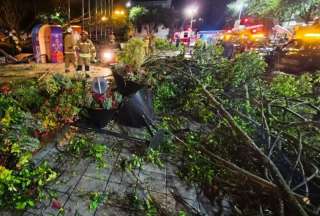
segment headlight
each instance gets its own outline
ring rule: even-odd
[[[112,61],[114,57],[114,53],[113,52],[109,50],[110,51],[104,51],[103,53],[103,57],[102,55],[103,59],[104,60],[108,62]]]

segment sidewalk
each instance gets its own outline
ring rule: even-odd
[[[128,197],[135,192],[145,198],[147,191],[156,199],[157,203],[174,214],[177,214],[183,205],[176,201],[174,197],[178,194],[186,203],[196,209],[200,209],[200,205],[197,200],[197,195],[195,189],[188,187],[175,176],[176,168],[169,161],[165,161],[164,169],[160,169],[151,164],[145,164],[140,170],[136,170],[132,173],[128,171],[121,171],[120,166],[121,160],[131,157],[139,147],[130,142],[109,136],[90,132],[85,135],[96,138],[97,143],[105,143],[109,150],[104,157],[108,165],[106,168],[98,168],[95,162],[88,159],[82,159],[76,158],[58,151],[53,143],[47,146],[35,156],[34,160],[36,164],[46,161],[56,169],[60,175],[56,181],[47,187],[47,199],[38,204],[36,208],[25,211],[22,216],[91,216],[103,216],[140,215],[136,208],[128,204]],[[100,204],[97,209],[89,210],[90,200],[90,195],[97,193],[106,194],[106,201]],[[5,214],[0,212],[0,215],[11,216],[17,216],[16,213],[9,213]],[[59,211],[54,205],[58,203],[64,211]]]

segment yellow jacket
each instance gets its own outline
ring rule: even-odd
[[[74,54],[75,52],[75,44],[76,46],[74,38],[72,34],[66,34],[64,38],[64,53],[67,54]]]
[[[86,58],[95,58],[96,56],[96,51],[95,47],[93,43],[90,39],[85,40],[87,41],[82,41],[81,38],[77,43],[77,49],[79,52],[79,57]]]

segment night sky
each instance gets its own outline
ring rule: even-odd
[[[203,30],[214,30],[223,28],[225,24],[226,16],[227,16],[226,5],[232,0],[173,0],[174,5],[177,9],[182,10],[185,6],[193,3],[199,5],[200,9],[199,14],[199,16],[203,18],[204,20],[203,24],[200,25],[200,29]]]
[[[201,30],[212,30],[221,29],[225,25],[226,15],[227,15],[226,6],[231,0],[172,0],[175,8],[182,11],[186,6],[191,4],[193,3],[198,5],[200,9],[199,13],[199,17],[203,18],[204,19],[203,23],[199,23],[199,26]],[[71,0],[74,6],[79,6],[80,0]],[[123,3],[129,1],[127,0],[114,0],[115,4],[118,3]],[[94,0],[92,0],[92,1],[94,5]]]
[[[215,29],[219,29],[223,27],[225,23],[226,13],[226,6],[231,0],[172,0],[173,4],[174,7],[178,10],[183,11],[184,8],[188,5],[192,4],[196,4],[200,7],[199,16],[200,17],[204,19],[204,21],[202,25],[200,25],[201,28],[210,30]],[[123,3],[123,2],[127,2],[129,0],[114,0],[114,2]]]

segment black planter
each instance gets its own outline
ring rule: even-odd
[[[118,123],[125,126],[137,128],[146,127],[150,125],[154,120],[154,115],[152,107],[152,93],[151,89],[141,89],[136,92],[134,92],[124,100],[120,107],[119,111],[117,114],[117,118],[116,118]]]
[[[99,128],[102,128],[108,124],[113,118],[116,112],[116,110],[95,109],[88,108],[86,108],[87,113],[86,120],[90,123],[94,125]]]
[[[117,91],[121,94],[126,97],[131,95],[135,93],[139,90],[143,88],[144,86],[131,81],[126,81],[122,76],[115,72],[113,72],[113,76],[115,80],[117,87]]]
[[[154,115],[152,105],[152,91],[144,86],[131,81],[127,81],[119,74],[113,71],[113,75],[117,86],[117,91],[124,96],[124,100],[121,105],[118,112],[117,111],[116,121],[120,124],[124,126],[137,128],[148,127],[152,123],[154,119]]]

